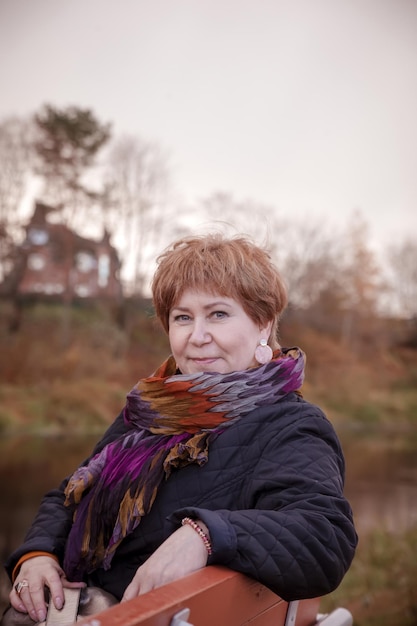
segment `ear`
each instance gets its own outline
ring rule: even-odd
[[[261,336],[260,339],[266,338],[264,339],[269,340],[273,324],[273,320],[268,321],[265,325],[260,327]]]

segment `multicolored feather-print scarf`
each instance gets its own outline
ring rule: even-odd
[[[212,438],[258,407],[273,404],[290,392],[298,390],[303,382],[305,358],[303,352],[297,348],[276,352],[272,361],[262,366],[226,374],[204,373],[185,375],[176,373],[174,360],[171,356],[151,377],[141,380],[128,395],[124,413],[127,431],[117,439],[110,443],[85,466],[79,468],[71,477],[66,488],[66,505],[75,505],[74,521],[68,540],[63,568],[70,579],[77,579],[99,567],[110,568],[112,558],[121,541],[138,526],[142,518],[150,511],[161,482],[169,477],[172,469],[195,463],[201,466],[207,462],[209,443]]]

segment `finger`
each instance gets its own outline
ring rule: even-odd
[[[65,576],[55,576],[50,578],[47,582],[47,586],[49,587],[50,597],[54,605],[58,610],[62,609],[65,602],[65,596],[63,588],[82,588],[86,587],[86,583],[81,581],[79,582],[71,582],[67,580]]]
[[[37,620],[41,622],[46,619],[46,608],[44,588],[43,584],[36,583],[32,583],[27,589],[29,590],[29,594],[25,594],[24,598],[22,592],[21,596],[23,601],[27,600],[26,599],[26,595],[29,595],[28,601],[26,602],[26,606],[30,615],[31,615],[32,619]]]
[[[60,576],[51,577],[47,583],[50,593],[50,599],[58,610],[62,609],[64,603],[64,599],[63,582]]]
[[[28,587],[24,587],[18,595],[15,590],[11,596],[11,603],[14,608],[23,613],[28,613],[31,617],[34,622],[39,621],[37,616],[36,611],[32,602],[31,595]]]
[[[27,610],[20,597],[13,588],[9,595],[9,599],[11,606],[20,612],[27,613]]]
[[[134,578],[130,584],[126,588],[122,598],[120,602],[124,602],[132,599],[136,597],[140,594],[140,584]]]

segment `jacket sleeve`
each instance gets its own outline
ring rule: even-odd
[[[62,562],[67,537],[71,528],[73,511],[70,507],[65,506],[65,489],[68,481],[68,477],[62,481],[59,487],[48,492],[43,498],[34,520],[25,537],[23,542],[11,555],[4,565],[10,578],[16,564],[23,555],[33,551],[43,551],[53,554]],[[116,419],[106,432],[103,437],[95,447],[90,457],[81,464],[84,465],[108,443],[125,431],[123,412]]]
[[[208,563],[224,565],[257,579],[287,601],[325,595],[338,586],[351,563],[357,542],[357,536],[353,525],[351,508],[343,495],[344,461],[339,442],[331,424],[317,408],[307,404],[299,418],[292,424],[270,438],[260,452],[255,471],[248,478],[246,485],[250,507],[245,510],[211,510],[190,508],[175,512],[176,521],[186,515],[201,519],[209,528],[213,551]]]

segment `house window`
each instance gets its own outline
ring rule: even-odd
[[[62,284],[58,283],[46,283],[44,286],[44,292],[49,295],[56,294],[62,294],[64,291],[64,287]]]
[[[110,257],[106,254],[101,254],[99,258],[98,271],[98,285],[102,288],[107,286],[109,281],[110,271]]]
[[[78,297],[87,297],[91,295],[91,290],[89,286],[87,285],[76,285],[74,290]]]
[[[44,258],[41,254],[33,253],[28,256],[27,265],[29,269],[34,271],[38,271],[42,270],[45,266],[45,260]]]
[[[39,228],[30,228],[29,232],[28,233],[28,238],[31,243],[35,245],[43,245],[47,243],[49,239],[49,235],[47,231],[43,229]]]
[[[48,295],[61,294],[64,292],[64,286],[59,283],[33,283],[32,287],[32,291],[38,293],[43,293]]]
[[[96,267],[97,263],[95,256],[91,253],[83,251],[76,253],[76,266],[78,270],[83,273],[88,273]]]

